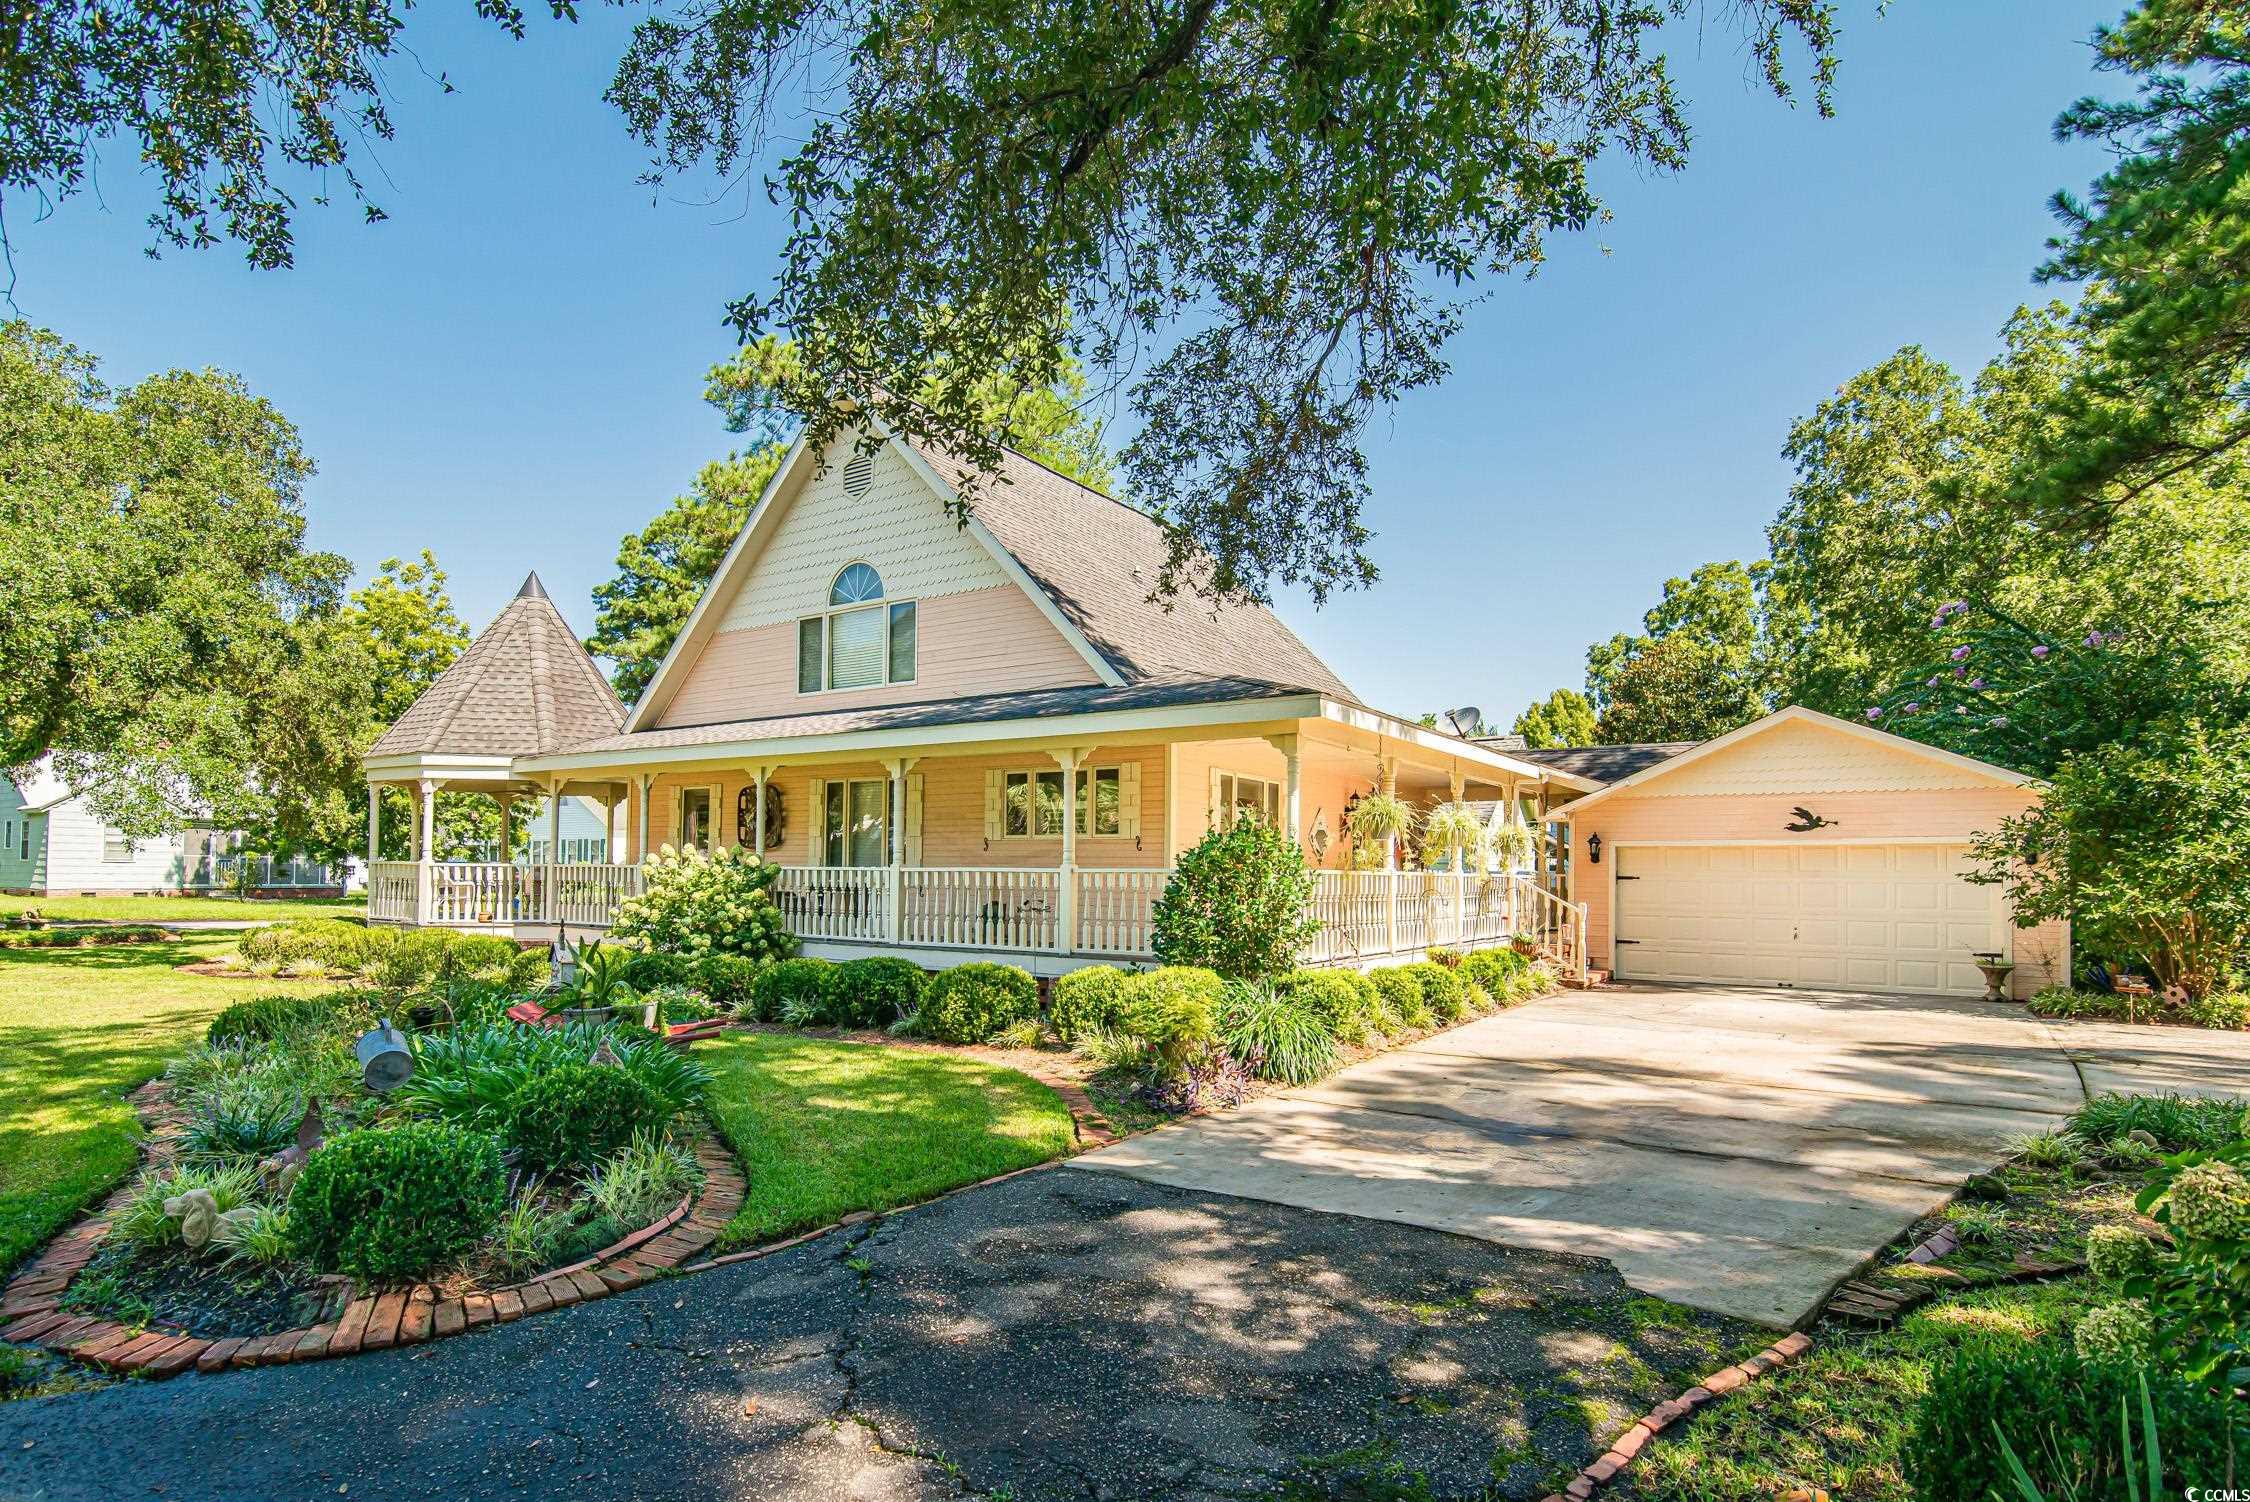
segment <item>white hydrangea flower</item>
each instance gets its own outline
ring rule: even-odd
[[[2184,1168],[2173,1180],[2169,1195],[2171,1226],[2182,1236],[2198,1240],[2242,1239],[2250,1236],[2250,1181],[2231,1165],[2221,1162],[2208,1162]]]

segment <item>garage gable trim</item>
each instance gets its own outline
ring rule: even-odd
[[[1794,704],[1707,741],[1553,811],[1551,818],[1564,822],[1583,809],[1656,780],[1782,726],[1793,723],[1811,723],[1903,753],[1969,772],[2000,785],[2017,786],[2032,785],[2037,779],[1999,766]]]

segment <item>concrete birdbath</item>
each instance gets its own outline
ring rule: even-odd
[[[1972,952],[1972,957],[1983,975],[1987,988],[1983,1000],[1990,1002],[2004,1002],[2010,999],[2006,990],[2007,981],[2015,966],[1996,952]]]

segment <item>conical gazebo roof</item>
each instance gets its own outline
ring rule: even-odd
[[[433,682],[367,752],[370,758],[418,756],[531,756],[618,733],[627,711],[533,573],[499,617]]]

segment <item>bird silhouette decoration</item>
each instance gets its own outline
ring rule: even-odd
[[[1824,827],[1833,827],[1837,822],[1815,814],[1803,806],[1798,806],[1791,809],[1795,819],[1784,826],[1790,832],[1808,832]]]

